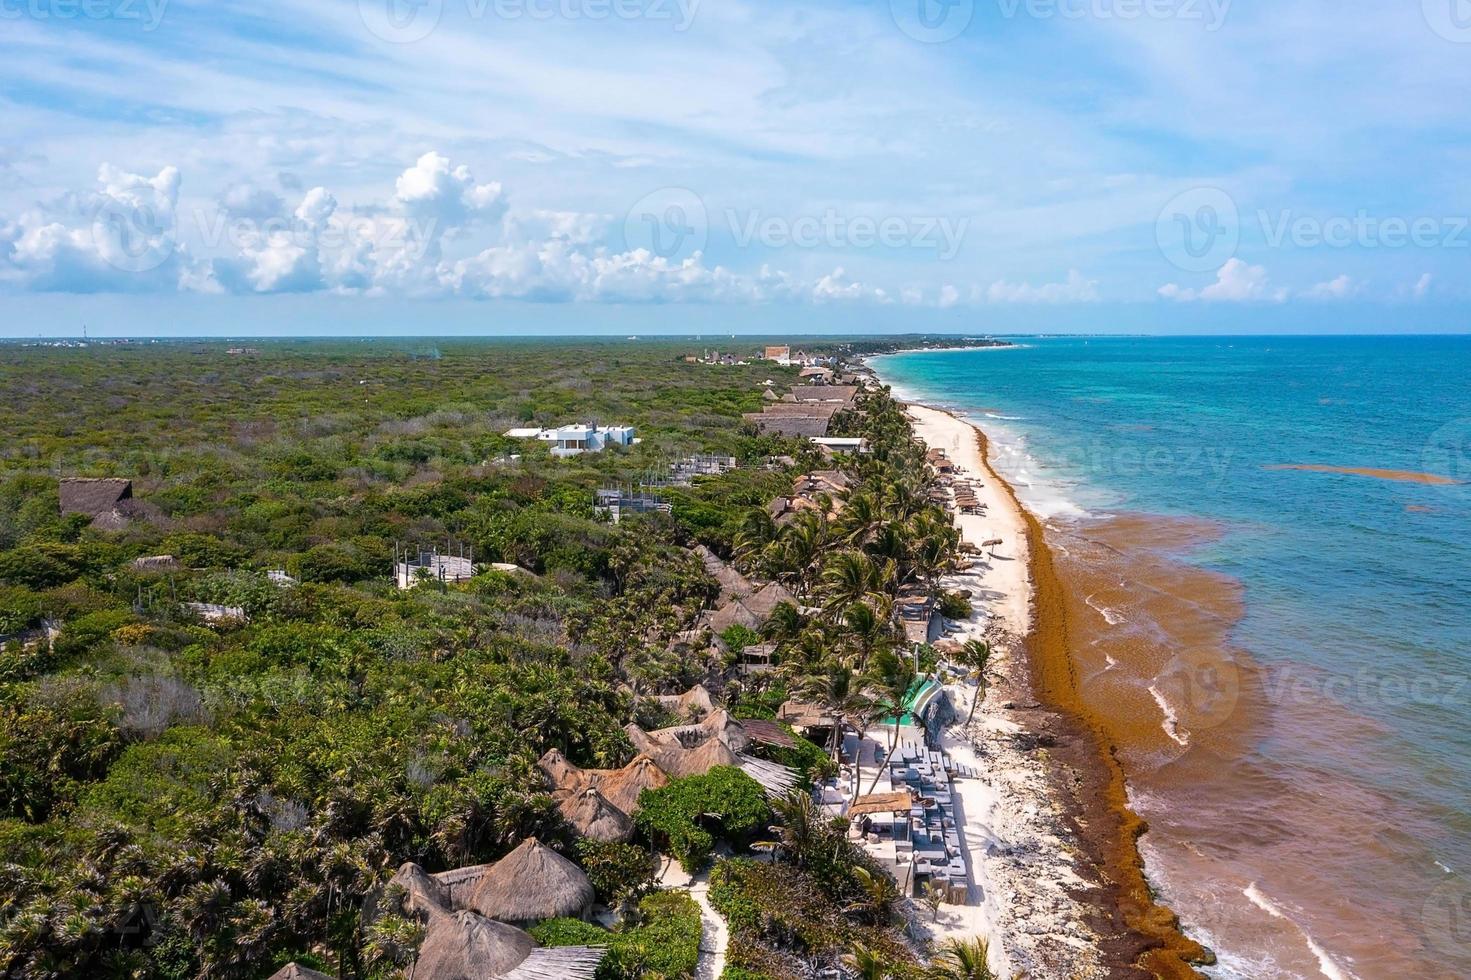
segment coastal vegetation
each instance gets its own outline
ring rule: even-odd
[[[867,439],[868,454],[825,456],[804,440],[761,435],[739,421],[771,388],[795,384],[796,368],[687,364],[674,344],[269,344],[238,354],[210,344],[2,351],[0,413],[10,438],[0,449],[0,828],[0,973],[16,976],[261,977],[290,960],[347,977],[395,977],[408,967],[424,930],[411,916],[366,914],[396,868],[409,861],[431,872],[495,862],[534,837],[575,861],[617,919],[613,930],[555,918],[534,928],[544,946],[607,946],[598,977],[690,977],[700,920],[687,896],[656,889],[654,849],[697,871],[720,842],[738,854],[764,842],[774,861],[719,860],[710,893],[732,922],[731,976],[797,976],[797,960],[836,963],[861,940],[904,971],[923,963],[895,923],[896,887],[801,790],[774,797],[740,768],[721,764],[642,791],[631,842],[580,840],[537,762],[550,752],[585,770],[616,771],[639,755],[630,735],[680,722],[664,698],[708,683],[734,719],[768,719],[794,697],[856,728],[900,712],[914,673],[904,644],[903,603],[935,599],[959,538],[928,495],[927,472],[897,402],[876,389],[834,417],[834,431]],[[691,452],[732,456],[736,468],[658,491],[670,509],[609,521],[594,511],[594,489],[656,477]],[[768,616],[691,642],[723,591],[694,548],[728,560],[737,573],[787,590]],[[608,420],[637,425],[642,441],[626,449],[563,459],[501,433],[516,425]],[[111,524],[58,510],[59,479],[76,476],[131,479],[124,517]],[[474,554],[474,577],[399,590],[392,582],[395,545]],[[835,744],[816,745],[787,733],[757,754],[807,786],[833,772]],[[793,494],[794,480],[821,480],[794,514],[773,519],[770,501]],[[742,650],[768,644],[774,669],[751,675],[738,667]]]

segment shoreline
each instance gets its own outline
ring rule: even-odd
[[[1011,575],[991,576],[981,591],[986,601],[961,628],[968,634],[993,638],[1003,679],[992,685],[957,750],[976,749],[993,799],[978,830],[996,837],[976,863],[991,914],[980,917],[1009,969],[1066,970],[1073,976],[1198,978],[1190,963],[1208,960],[1209,952],[1182,933],[1176,915],[1156,902],[1136,841],[1147,827],[1129,806],[1124,773],[1101,724],[1085,709],[1069,644],[1067,592],[1055,568],[1041,521],[1021,504],[1012,487],[990,466],[988,437],[979,426],[950,412],[906,399],[919,438],[983,480],[989,492],[985,518],[952,515],[957,526],[972,545],[982,522],[1015,550]],[[969,688],[951,687],[951,700],[963,705]]]

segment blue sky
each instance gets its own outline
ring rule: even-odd
[[[789,4],[703,0],[0,0],[0,335],[99,333],[803,332],[861,330],[1251,332],[1466,330],[1471,309],[1471,4],[1466,0],[940,0]]]

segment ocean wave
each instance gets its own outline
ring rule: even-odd
[[[1110,626],[1116,626],[1127,622],[1127,619],[1111,607],[1095,603],[1093,595],[1088,595],[1085,599],[1086,604],[1100,614]]]
[[[1189,747],[1189,734],[1180,728],[1176,711],[1156,685],[1150,685],[1148,689],[1164,715],[1164,719],[1161,724],[1162,730],[1174,741],[1183,747]]]
[[[1330,980],[1358,980],[1357,976],[1342,966],[1318,943],[1314,937],[1295,920],[1288,915],[1257,888],[1254,881],[1243,890],[1243,894],[1255,905],[1273,917],[1290,923],[1301,935],[1318,962],[1320,972]]]

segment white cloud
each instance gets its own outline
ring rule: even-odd
[[[164,167],[153,177],[138,175],[104,162],[97,172],[98,189],[88,194],[69,195],[49,207],[29,212],[6,228],[0,278],[37,291],[78,292],[136,292],[178,288],[188,255],[177,243],[177,207],[181,176],[176,167]]]
[[[1215,302],[1283,302],[1287,297],[1287,290],[1271,286],[1265,267],[1251,265],[1238,258],[1232,257],[1218,270],[1216,282],[1199,290],[1182,287],[1172,282],[1158,289],[1159,296],[1183,302],[1198,301]]]
[[[1427,272],[1422,275],[1412,288],[1412,294],[1415,299],[1423,299],[1429,292],[1431,288],[1433,280],[1432,274]]]
[[[1091,303],[1100,300],[1096,280],[1086,280],[1078,270],[1071,270],[1065,282],[1044,284],[1040,286],[1034,286],[1028,283],[1009,283],[1005,281],[994,282],[985,290],[985,298],[991,303]]]
[[[504,215],[507,206],[500,183],[478,184],[466,165],[452,167],[448,158],[432,151],[421,156],[414,166],[404,171],[396,181],[395,202],[403,214],[421,221],[433,221],[438,234],[457,229],[474,220],[490,222],[498,220]]]
[[[1316,300],[1339,300],[1348,298],[1356,293],[1359,287],[1348,274],[1342,274],[1332,280],[1318,283],[1313,286],[1303,294],[1306,298]]]

